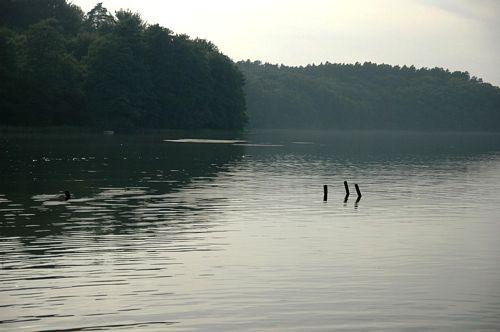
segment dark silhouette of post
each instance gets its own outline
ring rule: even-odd
[[[344,202],[347,202],[348,198],[350,194],[348,185],[347,181],[344,181],[344,185],[346,193],[344,200]]]
[[[358,196],[358,198],[357,200],[359,201],[361,199],[362,195],[359,188],[358,184],[355,184],[355,188]]]
[[[324,190],[324,194],[323,201],[327,201],[328,197],[328,186],[326,185],[323,186]]]

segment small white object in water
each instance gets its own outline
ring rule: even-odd
[[[216,139],[167,139],[169,140],[164,140],[165,142],[180,143],[193,143],[214,144],[231,144],[240,143],[244,143],[247,141],[241,140],[236,140]]]
[[[256,147],[281,147],[285,146],[281,144],[277,144],[259,143],[243,143],[239,144],[234,144],[238,146]]]

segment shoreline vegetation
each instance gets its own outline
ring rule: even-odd
[[[211,42],[201,39],[191,39],[188,35],[176,34],[163,26],[146,24],[138,14],[125,10],[119,10],[113,15],[99,3],[85,15],[80,8],[63,0],[5,0],[0,3],[0,71],[2,79],[0,85],[0,125],[35,126],[58,126],[62,125],[94,127],[110,130],[129,130],[137,128],[228,129],[242,128],[247,121],[243,88],[244,78],[234,63]]]
[[[258,133],[263,134],[277,134],[293,132],[304,134],[311,134],[325,132],[329,132],[333,134],[343,134],[347,133],[373,135],[398,135],[403,134],[423,136],[428,135],[438,135],[449,136],[460,135],[473,136],[475,135],[496,137],[500,135],[500,131],[479,130],[475,131],[443,130],[412,130],[390,129],[340,129],[294,128],[253,128],[248,126],[240,129],[212,129],[208,128],[192,129],[147,128],[135,128],[124,130],[113,131],[112,135],[162,135],[166,137],[190,137],[201,138],[224,137],[233,138],[239,136]],[[52,135],[75,135],[108,136],[107,131],[96,127],[69,126],[65,125],[61,126],[4,126],[0,125],[0,134],[10,134],[15,135],[19,134]]]
[[[79,127],[82,131],[97,132],[105,130],[124,132],[170,129],[196,130],[201,129],[229,130],[256,129],[390,130],[442,132],[500,132],[500,89],[465,72],[370,63],[342,64],[328,63],[296,67],[248,61],[234,62],[209,41],[175,33],[167,28],[144,22],[138,13],[120,10],[112,14],[99,2],[88,14],[65,0],[4,0],[0,4],[0,133],[13,128],[70,128]]]
[[[296,128],[379,130],[442,131],[500,131],[500,89],[475,77],[471,77],[468,72],[450,71],[440,68],[420,68],[371,63],[339,64],[328,63],[296,67],[248,61],[237,62],[246,79],[247,106],[251,127],[262,128]]]

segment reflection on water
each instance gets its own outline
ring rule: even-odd
[[[267,131],[246,134],[174,133],[128,136],[70,135],[3,135],[0,140],[0,229],[1,239],[0,330],[64,330],[129,329],[138,330],[336,330],[496,330],[500,325],[500,244],[497,239],[500,229],[500,136],[491,134],[435,134]],[[355,191],[346,202],[343,182],[359,183],[364,197],[357,201]],[[73,198],[63,202],[56,197],[68,189]],[[323,201],[323,184],[329,184],[328,202]]]

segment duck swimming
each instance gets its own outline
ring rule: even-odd
[[[70,199],[71,197],[71,196],[70,192],[66,190],[65,192],[64,190],[64,195],[62,195],[58,196],[58,200],[61,201],[66,201]]]

